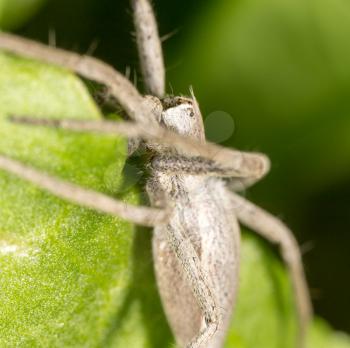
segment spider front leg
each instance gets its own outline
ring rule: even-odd
[[[147,93],[156,96],[160,98],[164,96],[165,90],[165,70],[161,42],[159,37],[157,24],[152,7],[148,0],[131,0],[133,8],[134,20],[137,42],[142,73]]]
[[[143,104],[143,98],[132,83],[111,66],[95,58],[52,47],[27,39],[12,34],[0,32],[0,49],[24,57],[37,60],[65,68],[88,79],[98,82],[105,85],[109,88],[111,94],[120,104],[127,113],[131,119],[153,125],[156,121],[150,115],[150,113]],[[134,9],[134,20],[136,29],[139,52],[143,74],[147,90],[152,94],[160,97],[164,95],[165,87],[165,71],[161,43],[158,33],[157,25],[152,8],[147,0],[132,0],[132,4]]]
[[[178,155],[162,155],[158,156],[152,161],[151,166],[155,169],[166,173],[179,174],[200,175],[230,178],[237,178],[232,185],[238,189],[242,189],[251,185],[263,177],[267,172],[269,168],[268,164],[266,162],[266,156],[260,154],[244,153],[245,152],[232,151],[233,156],[241,156],[241,167],[231,166],[229,160],[226,166],[224,166],[213,159],[209,159],[201,156],[189,157]],[[225,151],[231,151],[226,149],[225,149]]]
[[[139,137],[148,142],[149,146],[153,147],[157,150],[161,144],[161,151],[168,150],[170,154],[172,149],[187,155],[173,155],[161,156],[159,161],[154,162],[154,166],[159,166],[163,171],[184,172],[205,175],[240,178],[240,184],[239,188],[249,186],[260,179],[269,171],[270,165],[270,161],[265,155],[258,153],[249,153],[228,149],[212,143],[206,142],[201,142],[176,133],[156,125],[148,128],[141,124],[129,122],[95,121],[67,120],[40,119],[28,117],[11,117],[10,120],[17,123],[39,126],[45,126],[65,129],[77,132],[93,132],[109,134],[121,134],[130,137]],[[152,108],[148,107],[154,119],[161,110],[155,111],[154,104]]]
[[[130,81],[122,75],[111,66],[95,58],[81,55],[61,49],[47,46],[43,44],[11,34],[0,32],[0,49],[27,58],[33,59],[65,68],[90,80],[98,82],[105,85],[109,88],[111,94],[120,104],[127,113],[130,118],[141,123],[153,124],[157,125],[155,120],[150,111],[144,103],[144,99]]]

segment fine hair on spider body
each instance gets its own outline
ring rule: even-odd
[[[9,120],[23,126],[40,126],[60,128],[75,132],[92,132],[124,135],[132,139],[141,139],[144,147],[152,154],[149,166],[151,172],[146,188],[152,207],[128,205],[100,193],[85,189],[46,174],[10,158],[0,155],[0,169],[29,181],[63,199],[108,214],[119,216],[137,224],[153,227],[153,258],[158,288],[167,318],[177,343],[184,348],[223,348],[236,300],[240,262],[240,222],[271,242],[280,246],[282,256],[288,269],[293,286],[299,331],[297,348],[303,347],[305,331],[312,315],[312,309],[298,245],[292,233],[281,221],[234,192],[236,188],[249,187],[269,172],[269,160],[265,155],[258,153],[247,153],[206,142],[202,116],[192,89],[190,97],[166,97],[165,84],[165,71],[161,43],[153,10],[148,0],[131,0],[133,11],[141,69],[148,96],[144,96],[122,75],[106,64],[94,58],[80,55],[44,45],[6,33],[0,33],[0,49],[15,54],[64,67],[87,79],[96,81],[106,86],[112,97],[116,99],[131,120],[123,122],[101,121],[54,120],[25,117],[13,117]],[[141,143],[137,141],[130,145],[131,153]],[[229,188],[224,178],[230,178],[233,183]]]

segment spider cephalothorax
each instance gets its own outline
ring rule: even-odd
[[[174,131],[180,135],[193,137],[194,139],[201,140],[205,139],[203,121],[197,103],[195,99],[179,96],[164,98],[162,102],[164,109],[162,115],[161,123],[167,128]]]

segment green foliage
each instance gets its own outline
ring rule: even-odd
[[[0,347],[26,347],[78,347],[89,341],[91,346],[98,346],[101,335],[105,332],[111,317],[121,305],[130,277],[129,268],[133,230],[131,225],[118,219],[105,216],[63,202],[13,177],[1,173],[1,240],[0,244],[1,272]],[[1,111],[0,144],[1,152],[75,183],[101,191],[107,191],[104,181],[105,172],[111,166],[115,167],[116,186],[125,161],[125,140],[114,137],[74,134],[53,130],[15,126],[6,121],[6,117],[11,114],[47,117],[99,119],[100,115],[81,82],[72,76],[54,68],[0,55],[0,99]],[[135,195],[130,195],[129,199],[135,201]]]
[[[11,175],[0,172],[0,270],[0,346],[5,348],[20,347],[92,347],[171,347],[173,341],[162,310],[156,288],[152,267],[150,240],[150,231],[135,228],[129,223],[64,202]],[[117,193],[123,182],[122,172],[126,157],[125,139],[101,135],[74,134],[66,131],[10,124],[6,119],[8,115],[29,115],[38,117],[99,119],[101,115],[81,82],[75,77],[57,68],[0,54],[0,152],[72,182],[109,194]],[[238,305],[226,348],[294,348],[296,330],[296,320],[290,283],[285,269],[276,255],[264,242],[247,232],[243,241],[241,282]],[[316,323],[311,330],[309,348],[350,348],[348,337],[333,334],[323,323]],[[117,196],[129,202],[138,203],[137,188]],[[111,167],[114,172],[115,182],[110,180]]]
[[[46,0],[0,0],[0,29],[10,29],[17,28],[22,25],[36,13],[40,7],[44,4]]]
[[[305,197],[337,182],[348,178],[350,173],[350,103],[350,75],[348,38],[350,34],[350,2],[341,0],[284,0],[241,0],[235,1],[220,0],[208,2],[206,9],[191,23],[191,31],[184,39],[186,43],[183,50],[177,48],[175,61],[182,60],[181,69],[176,69],[170,79],[175,89],[187,92],[189,83],[193,84],[205,115],[214,110],[223,110],[231,114],[238,128],[228,143],[240,148],[255,148],[269,154],[275,167],[265,186],[264,199],[269,199],[276,193],[277,200],[281,190],[291,199],[278,201],[279,206],[300,202]],[[288,181],[293,177],[293,185]]]

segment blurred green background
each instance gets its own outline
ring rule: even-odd
[[[164,43],[168,76],[168,92],[187,93],[189,85],[193,85],[201,106],[204,117],[208,117],[208,137],[213,140],[225,140],[222,144],[246,150],[266,152],[272,160],[272,170],[268,177],[246,193],[247,197],[282,218],[294,230],[305,253],[304,259],[317,313],[327,319],[335,328],[350,331],[350,133],[350,2],[345,0],[193,0],[161,1],[154,1],[162,35],[173,33]],[[52,0],[46,1],[0,0],[0,26],[5,29],[11,29],[22,35],[46,42],[55,35],[58,46],[84,53],[97,45],[94,55],[109,62],[123,72],[128,65],[137,74],[140,89],[143,85],[138,73],[138,61],[132,33],[132,21],[128,0]],[[234,122],[235,128],[229,139],[223,139],[220,124],[230,124],[227,113]]]

